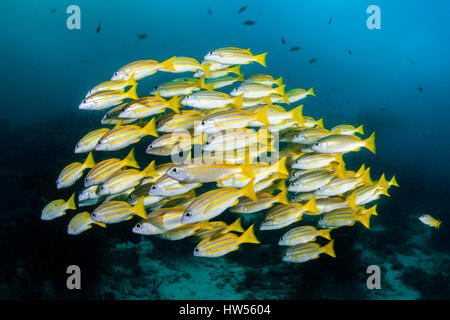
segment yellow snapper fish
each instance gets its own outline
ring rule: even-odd
[[[299,89],[292,89],[288,91],[287,90],[287,95],[289,103],[293,103],[305,98],[309,95],[315,96],[315,94],[313,90],[313,88],[311,88],[308,90],[306,90],[298,88]]]
[[[161,203],[161,201],[165,200],[166,198],[162,196],[160,196],[148,195],[150,187],[151,187],[152,183],[145,183],[147,184],[143,184],[136,186],[130,194],[127,201],[129,204],[134,205],[140,200],[142,199],[144,202],[144,207],[156,206],[157,205]]]
[[[324,170],[318,169],[320,170],[314,170],[299,176],[299,177],[290,183],[288,187],[288,191],[293,192],[308,192],[316,190],[328,184],[333,178],[337,176],[344,179],[346,178],[345,173],[341,169],[334,172],[328,170]]]
[[[323,168],[329,166],[332,162],[343,163],[342,154],[327,154],[317,153],[309,153],[303,154],[299,157],[293,161],[291,168],[296,169],[308,170],[309,169],[316,169]]]
[[[332,135],[332,134],[329,130],[322,128],[306,128],[308,129],[303,129],[296,133],[294,137],[293,137],[291,141],[295,143],[308,144],[312,144],[321,139],[328,136]]]
[[[363,207],[354,212],[351,208],[344,208],[336,209],[324,214],[318,222],[318,226],[322,228],[336,228],[344,226],[352,226],[358,221],[368,229],[370,228],[370,217],[373,215],[377,215],[376,209],[376,205],[367,210]]]
[[[193,163],[218,164],[235,164],[254,163],[259,156],[265,152],[265,150],[259,150],[255,147],[249,147],[251,148],[240,149],[222,152],[220,151],[208,151],[202,152],[201,156],[193,158]]]
[[[251,225],[243,234],[239,236],[233,233],[227,233],[222,235],[204,239],[198,244],[194,250],[194,256],[205,257],[219,257],[236,250],[239,249],[240,244],[245,243],[251,243],[260,244],[259,240],[255,237],[253,225]]]
[[[358,126],[360,127],[355,128],[354,126],[350,125],[339,125],[334,127],[330,130],[330,131],[337,134],[350,135],[354,135],[357,133],[364,135],[364,132],[363,125]]]
[[[138,185],[143,178],[147,177],[151,177],[156,175],[155,166],[155,161],[152,161],[145,169],[141,171],[134,169],[128,169],[121,171],[116,172],[104,181],[101,185],[98,191],[98,195],[103,195],[118,194],[124,191],[134,187]]]
[[[267,115],[271,128],[274,126],[278,126],[277,131],[283,130],[282,126],[286,125],[286,128],[296,125],[300,125],[303,123],[304,119],[302,112],[303,112],[303,105],[299,105],[291,110],[287,111],[282,107],[278,105],[263,106],[259,105],[254,107],[246,108],[246,111],[253,113],[257,112],[262,109],[267,109]],[[251,126],[261,126],[261,123],[253,122]]]
[[[298,203],[280,204],[273,207],[268,212],[265,216],[263,221],[260,226],[260,230],[269,230],[280,229],[285,227],[291,224],[301,220],[304,214],[308,212],[310,214],[315,215],[319,213],[319,211],[316,205],[315,199],[313,196],[307,203],[303,205]]]
[[[187,224],[211,219],[219,215],[232,206],[237,204],[239,198],[245,196],[251,199],[256,200],[253,181],[251,181],[244,187],[240,189],[232,188],[220,188],[206,192],[198,197],[188,205],[183,215],[181,222]]]
[[[91,214],[91,219],[95,222],[99,222],[109,224],[118,223],[123,221],[132,219],[133,216],[136,215],[144,219],[148,219],[148,217],[144,207],[143,199],[139,199],[133,207],[126,202],[122,201],[108,201],[103,203],[96,208]]]
[[[66,210],[76,210],[76,207],[74,199],[75,199],[75,193],[66,201],[63,199],[54,200],[50,202],[43,208],[41,216],[41,219],[46,221],[55,219],[56,218],[60,217],[66,214]]]
[[[116,158],[111,158],[100,162],[95,165],[88,173],[85,178],[84,182],[84,186],[87,187],[101,184],[114,174],[121,169],[125,167],[131,167],[139,169],[140,168],[138,164],[135,159],[134,152],[133,148],[129,153],[123,160]]]
[[[135,119],[121,119],[117,116],[122,112],[123,108],[127,105],[127,103],[123,103],[119,105],[110,110],[105,114],[101,120],[101,124],[113,124],[117,125],[117,124],[121,125],[125,124],[129,124],[137,120]]]
[[[228,105],[233,105],[239,108],[243,108],[242,99],[242,95],[234,97],[222,92],[206,90],[202,90],[188,95],[184,97],[181,101],[181,105],[191,107],[202,109],[215,109],[224,107]]]
[[[255,191],[255,192],[264,191],[271,191],[267,189],[269,189],[273,190],[277,189],[281,191],[285,186],[284,180],[286,175],[282,174],[276,173],[271,175],[256,183],[254,187]],[[281,185],[282,183],[284,187],[277,187]],[[279,182],[275,184],[275,180],[276,181],[279,180]]]
[[[241,74],[240,76],[234,77],[226,75],[214,78],[206,79],[205,82],[208,85],[212,85],[212,89],[214,90],[218,89],[234,84],[235,82],[239,82],[244,81],[243,75]]]
[[[348,176],[348,174],[346,178],[335,177],[331,179],[329,183],[315,190],[314,193],[315,195],[326,196],[334,196],[339,195],[354,189],[358,186],[364,184],[374,184],[370,177],[370,168],[368,168],[362,175],[358,176]]]
[[[67,233],[70,235],[76,235],[80,234],[89,229],[92,228],[92,224],[95,224],[100,226],[106,228],[106,224],[99,222],[94,222],[91,218],[91,214],[88,212],[81,212],[74,216],[70,221],[67,228]]]
[[[127,91],[121,90],[112,91],[114,90],[100,91],[93,94],[83,99],[79,106],[79,109],[84,110],[101,110],[113,107],[118,105],[122,103],[126,99],[131,99],[135,100],[139,98],[136,92],[136,84]]]
[[[278,86],[282,86],[283,84],[283,78],[281,77],[277,78],[279,79],[274,79],[271,75],[263,74],[255,74],[250,76],[243,82],[246,83],[258,83],[270,86],[274,86],[274,85]]]
[[[170,230],[160,235],[161,238],[174,241],[175,240],[179,240],[192,236],[200,229],[208,228],[210,224],[206,221],[201,221],[201,222],[190,224],[184,224],[177,228],[173,229]]]
[[[166,175],[163,175],[151,185],[150,189],[148,194],[151,195],[167,197],[171,197],[183,194],[191,190],[202,186],[202,183],[182,183]]]
[[[76,182],[82,175],[84,170],[88,168],[92,168],[95,166],[95,162],[93,156],[91,151],[83,163],[77,162],[72,163],[68,165],[63,169],[58,178],[56,182],[57,189],[65,188],[69,187],[76,183]]]
[[[231,129],[237,129],[244,128],[250,125],[253,121],[257,121],[263,125],[269,125],[267,114],[267,106],[254,113],[251,113],[245,110],[227,109],[229,110],[221,110],[210,115],[206,117],[201,121],[199,121],[195,124],[194,128],[196,132],[216,133],[222,130]]]
[[[193,144],[202,144],[204,136],[200,135],[193,136],[188,132],[174,132],[172,133],[167,133],[161,136],[152,142],[146,149],[146,153],[155,155],[166,156],[177,154],[181,152],[191,150]]]
[[[113,151],[122,149],[132,144],[136,143],[143,137],[149,135],[159,137],[155,129],[155,118],[153,118],[142,128],[137,125],[128,125],[120,126],[111,130],[102,137],[99,141],[97,145],[95,150],[100,151]]]
[[[202,151],[217,151],[221,152],[245,148],[259,143],[263,145],[269,149],[266,151],[271,151],[270,142],[272,141],[270,132],[266,130],[262,130],[256,131],[252,129],[244,128],[235,128],[233,129],[223,130],[208,136],[205,142],[202,146]]]
[[[93,151],[98,143],[98,141],[111,129],[107,128],[99,128],[101,129],[94,130],[82,137],[76,145],[74,151],[76,153],[85,153],[91,151]]]
[[[256,62],[266,67],[265,60],[267,53],[263,53],[258,55],[253,55],[249,49],[244,49],[233,47],[226,47],[224,48],[220,48],[209,52],[204,56],[204,60],[209,61],[215,62],[223,64],[234,65],[248,64],[254,62]]]
[[[348,208],[350,205],[347,200],[343,199],[339,197],[325,197],[327,198],[322,198],[316,199],[316,203],[317,207],[319,210],[320,214],[326,213],[332,211],[336,209]]]
[[[208,75],[209,75],[209,66],[207,65],[201,65],[198,60],[197,60],[193,58],[189,57],[175,56],[172,62],[173,66],[173,69],[165,69],[163,68],[159,69],[159,71],[175,73],[192,72],[197,72],[195,71],[201,70]]]
[[[139,80],[143,78],[151,75],[162,69],[167,70],[175,71],[173,64],[175,57],[173,57],[160,63],[154,60],[141,60],[130,63],[122,67],[117,71],[112,76],[111,80],[127,80],[133,75],[135,80]]]
[[[228,75],[228,74],[233,73],[239,76],[243,76],[242,75],[240,71],[240,65],[234,66],[226,65],[226,68],[219,69],[215,70],[210,70],[210,72],[208,76],[203,70],[200,70],[194,73],[193,76],[195,78],[205,77],[205,79],[213,79]]]
[[[203,77],[199,79],[190,78],[186,78],[181,80],[173,81],[166,82],[154,87],[150,94],[155,95],[159,95],[165,98],[182,95],[188,95],[195,91],[198,91],[202,89],[212,90],[213,84],[205,84],[205,80]]]
[[[114,80],[106,81],[96,86],[87,92],[86,97],[87,97],[95,93],[102,91],[123,91],[126,87],[130,86],[134,86],[138,84],[135,80],[133,75],[131,75],[131,77],[127,80]]]
[[[185,132],[193,128],[196,122],[202,121],[203,117],[202,113],[194,110],[180,110],[180,113],[168,113],[160,116],[156,121],[156,130],[162,132],[170,133],[171,132]]]
[[[324,229],[318,230],[312,226],[301,226],[292,229],[285,233],[279,240],[278,244],[282,246],[291,246],[315,241],[317,237],[322,237],[328,240],[331,240],[330,233],[331,229]]]
[[[225,69],[230,67],[230,65],[228,64],[223,64],[215,62],[204,60],[201,63],[201,65],[207,65],[210,71],[216,71]]]
[[[301,124],[306,128],[311,128],[315,127],[324,128],[323,119],[324,118],[318,119],[320,120],[316,120],[313,118],[308,116],[304,116],[304,122]]]
[[[154,96],[149,97],[144,97],[137,99],[139,100],[132,101],[125,105],[122,110],[118,115],[119,118],[126,119],[136,119],[148,117],[161,113],[169,109],[179,114],[179,105],[180,97],[174,97],[168,101],[160,97]]]
[[[132,230],[133,233],[144,235],[151,235],[162,234],[170,230],[183,226],[181,219],[186,207],[181,207],[164,208],[158,209],[150,213],[147,220],[143,220],[135,225]]]
[[[242,95],[245,98],[262,98],[274,94],[279,95],[284,102],[289,103],[287,97],[284,90],[285,86],[283,85],[279,87],[274,87],[267,85],[253,82],[249,83],[244,82],[238,87],[232,90],[230,93],[231,96],[238,96]]]
[[[437,229],[439,228],[442,222],[443,221],[438,220],[434,218],[430,215],[428,214],[427,214],[420,216],[418,219],[423,223],[431,227],[433,227]]]
[[[214,182],[236,173],[241,173],[250,178],[254,178],[254,175],[250,166],[245,164],[239,165],[217,164],[204,164],[202,163],[198,164],[192,163],[194,164],[180,164],[169,167],[166,172],[167,176],[184,183],[199,183]]]
[[[287,262],[300,263],[319,258],[320,254],[324,253],[334,258],[336,257],[334,249],[334,240],[331,240],[328,244],[322,247],[318,244],[313,242],[314,243],[304,243],[296,245],[290,247],[285,251],[283,255],[282,260]]]
[[[333,134],[320,139],[315,142],[312,147],[313,151],[321,153],[344,153],[354,151],[358,151],[361,147],[365,147],[370,151],[375,154],[376,153],[375,144],[375,132],[373,132],[371,136],[364,140],[352,135]]]
[[[255,201],[251,199],[247,198],[240,198],[238,204],[230,208],[230,212],[245,214],[250,213],[255,213],[267,209],[271,207],[276,203],[288,204],[287,195],[287,190],[285,187],[280,193],[274,196],[270,193],[266,192],[260,192],[256,193],[257,200]]]
[[[141,185],[149,183],[153,183],[166,174],[167,169],[175,165],[175,163],[169,162],[165,163],[163,163],[156,166],[155,169],[155,175],[152,177],[146,178],[142,180]]]
[[[103,196],[98,195],[97,193],[99,186],[100,185],[94,185],[85,188],[81,191],[80,192],[78,196],[78,206],[81,207],[89,206],[94,205],[102,201],[105,197]]]
[[[203,229],[203,228],[199,229],[195,232],[194,236],[202,239],[211,238],[233,231],[243,233],[244,231],[241,224],[241,216],[236,221],[229,225],[222,221],[215,221],[209,222],[208,228]]]

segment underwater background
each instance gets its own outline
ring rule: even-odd
[[[80,1],[8,1],[0,2],[0,28],[2,33],[1,68],[2,72],[0,130],[3,144],[0,171],[1,190],[0,215],[0,299],[439,299],[450,299],[450,234],[447,230],[449,221],[450,97],[450,26],[448,1],[255,1]],[[378,200],[378,216],[372,217],[370,230],[358,225],[334,233],[336,258],[327,257],[301,264],[281,262],[281,251],[276,241],[286,230],[259,232],[260,246],[244,246],[239,250],[217,259],[197,258],[191,254],[197,240],[190,238],[175,242],[131,233],[134,220],[89,231],[78,236],[68,235],[66,230],[71,214],[49,222],[40,220],[41,210],[49,200],[69,197],[73,189],[56,190],[55,181],[63,166],[85,157],[73,153],[73,147],[83,134],[99,127],[103,113],[80,111],[77,106],[91,87],[108,79],[120,67],[134,60],[151,59],[162,61],[175,55],[194,57],[200,61],[209,50],[227,46],[251,48],[254,53],[267,52],[267,69],[255,64],[241,67],[244,73],[265,73],[283,77],[288,88],[314,88],[316,96],[302,100],[305,114],[318,119],[323,117],[326,129],[338,124],[364,125],[366,133],[376,132],[376,156],[366,150],[352,154],[353,170],[363,163],[371,167],[373,176],[396,175],[400,188],[391,189],[391,197]],[[82,290],[68,290],[66,286],[66,268],[74,263],[82,269]],[[69,30],[66,26],[67,6],[77,4],[81,10],[81,30]],[[368,265],[378,265],[381,269],[381,290],[369,290],[366,285]],[[368,30],[366,8],[374,3],[381,8],[381,29]],[[158,73],[139,84],[138,91],[141,96],[156,84],[175,77],[166,73]],[[425,212],[442,221],[441,229],[431,229],[417,219]],[[136,147],[137,161],[145,164],[151,158],[143,152],[151,138],[147,137]]]

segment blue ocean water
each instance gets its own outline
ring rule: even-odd
[[[181,299],[185,298],[366,299],[449,299],[449,237],[446,231],[450,206],[447,200],[450,174],[449,111],[450,66],[449,53],[450,23],[446,17],[450,4],[446,1],[350,1],[343,4],[336,1],[128,1],[30,1],[2,1],[0,5],[0,26],[2,33],[1,67],[4,77],[0,88],[3,108],[0,120],[3,135],[2,180],[0,247],[5,254],[0,267],[0,297],[7,299],[34,298],[146,298]],[[379,216],[374,218],[371,231],[358,227],[344,230],[336,241],[337,259],[325,258],[298,265],[281,263],[279,249],[274,241],[280,235],[261,235],[266,244],[252,251],[248,247],[213,261],[195,259],[191,253],[196,241],[172,242],[140,237],[119,226],[71,237],[65,233],[68,220],[44,222],[38,218],[46,201],[70,196],[71,190],[56,191],[54,182],[65,164],[82,159],[73,154],[73,147],[83,133],[99,127],[100,114],[78,110],[78,105],[88,90],[97,84],[110,78],[113,72],[129,62],[142,59],[164,60],[175,55],[201,59],[209,50],[227,46],[250,48],[255,53],[267,52],[267,69],[255,64],[243,67],[244,74],[265,72],[283,77],[288,88],[314,88],[317,96],[304,99],[304,114],[323,119],[326,129],[338,124],[364,125],[366,133],[376,132],[377,155],[364,151],[356,156],[355,163],[370,166],[374,176],[395,174],[401,187],[379,202]],[[65,267],[77,263],[85,273],[82,291],[72,292],[65,287]],[[383,274],[382,290],[368,290],[365,285],[367,265],[380,265]],[[66,8],[74,3],[81,8],[81,30],[68,30]],[[381,9],[381,29],[368,29],[366,8],[375,4]],[[138,92],[143,95],[155,84],[173,78],[172,74],[158,73],[144,81]],[[444,222],[439,230],[433,230],[420,223],[416,217],[428,213]],[[255,21],[254,25],[244,25],[247,20]],[[296,51],[289,50],[295,46],[302,47]],[[138,33],[148,37],[139,40]]]

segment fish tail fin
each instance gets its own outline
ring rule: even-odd
[[[241,71],[240,70],[240,65],[239,65],[232,67],[228,70],[232,73],[234,73],[238,75],[242,75]]]
[[[122,160],[122,164],[125,166],[127,166],[137,168],[139,169],[140,167],[138,163],[136,161],[134,152],[134,148],[132,148],[128,155]]]
[[[394,186],[399,187],[399,186],[396,180],[395,176],[395,174],[389,182],[388,181],[389,186]]]
[[[252,171],[252,166],[248,164],[242,164],[241,167],[241,173],[249,178],[253,179],[255,177],[254,174],[253,169]]]
[[[244,231],[244,230],[241,224],[241,217],[240,217],[226,228],[230,231],[240,232],[243,233]]]
[[[168,105],[167,107],[176,113],[180,113],[180,110],[179,110],[181,98],[178,96],[174,96],[168,101]]]
[[[139,199],[136,204],[132,207],[134,213],[138,216],[144,219],[148,219],[148,215],[147,214],[144,206],[144,202],[143,198],[139,198]]]
[[[194,225],[198,228],[201,229],[205,229],[210,230],[208,229],[213,229],[213,228],[209,221],[207,220],[202,221],[198,222]]]
[[[274,89],[276,94],[278,94],[282,99],[285,103],[289,104],[288,98],[285,92],[285,85],[283,85]]]
[[[236,81],[238,81],[243,82],[244,80],[244,73],[242,73],[238,75],[239,76],[234,79]]]
[[[253,201],[257,201],[257,197],[254,190],[254,179],[252,179],[243,187],[240,190],[242,194],[243,195],[253,200]]]
[[[335,161],[339,163],[339,164],[343,164],[345,167],[345,163],[343,159],[343,154],[337,154],[335,157]]]
[[[440,226],[442,222],[443,221],[437,220],[436,221],[434,225],[437,230]]]
[[[287,156],[284,156],[277,162],[271,166],[271,170],[272,170],[275,172],[289,176],[289,173],[286,167]]]
[[[210,65],[202,65],[201,68],[206,76],[207,77],[209,78],[211,76],[210,69]]]
[[[370,167],[366,169],[360,178],[362,183],[368,185],[372,185],[374,184],[371,178],[370,171]]]
[[[364,129],[362,123],[360,126],[355,129],[355,132],[360,134],[363,135],[364,135]]]
[[[363,174],[366,169],[365,166],[365,164],[363,163],[356,173],[354,174],[359,177],[360,176]]]
[[[334,258],[336,258],[336,255],[334,249],[334,240],[331,240],[330,242],[321,248],[321,251],[326,254]]]
[[[371,136],[365,140],[365,147],[369,150],[374,154],[376,154],[375,139],[375,132],[373,132]]]
[[[161,68],[164,69],[173,71],[177,71],[176,70],[174,66],[173,63],[176,57],[175,56],[166,60],[161,63],[160,64]]]
[[[254,60],[255,61],[264,66],[265,67],[267,67],[266,62],[266,58],[267,52],[257,55],[253,56]]]
[[[155,122],[155,118],[152,118],[143,128],[142,130],[144,131],[145,135],[149,135],[153,136],[158,137],[158,133],[156,131]]]
[[[268,118],[268,106],[265,106],[262,108],[254,114],[254,119],[262,123],[268,127],[270,124]]]
[[[243,97],[244,93],[241,94],[233,98],[233,102],[234,106],[238,108],[239,109],[243,108]]]
[[[331,236],[330,233],[332,229],[320,229],[322,230],[318,230],[318,234],[322,237],[328,240],[331,240]]]
[[[316,96],[314,92],[313,87],[311,87],[307,92],[309,95]]]
[[[292,110],[290,112],[292,116],[292,120],[293,120],[300,124],[304,122],[304,119],[302,111],[303,111],[303,105],[300,105],[298,106]]]
[[[316,204],[316,198],[314,195],[312,198],[308,200],[308,201],[304,206],[303,204],[303,209],[308,212],[312,214],[319,214],[320,211],[319,210]]]
[[[261,101],[270,106],[271,104],[272,106],[272,100],[270,95],[266,96],[262,98],[261,97]]]
[[[346,201],[350,208],[354,209],[352,210],[357,210],[356,199],[356,193],[353,192],[353,193],[349,195],[346,199]]]
[[[260,242],[256,237],[254,233],[254,225],[252,225],[239,237],[238,241],[241,243],[251,243],[260,244]]]
[[[386,190],[389,188],[389,185],[385,178],[384,172],[377,183],[377,187],[378,186]]]
[[[133,86],[137,85],[137,81],[135,79],[135,72],[133,72],[128,80],[126,81],[127,85]]]
[[[155,160],[154,160],[142,171],[142,175],[145,177],[155,177],[157,174],[155,168]]]
[[[370,229],[370,220],[371,214],[367,213],[361,214],[355,214],[355,219],[365,226],[368,229]]]
[[[281,180],[282,185],[280,186],[281,192],[275,196],[273,200],[276,202],[284,204],[288,204],[289,202],[287,198],[287,189],[285,185],[285,179]]]
[[[323,118],[322,118],[318,120],[317,119],[317,124],[318,128],[324,128]]]
[[[136,87],[137,89],[137,84],[134,85],[125,93],[126,97],[134,100],[140,99],[139,98],[137,94]]]
[[[334,172],[335,176],[341,179],[345,179],[346,178],[345,165],[341,162],[337,162],[339,163],[335,166],[335,170]],[[332,163],[335,164],[337,163]]]
[[[275,84],[280,87],[281,86],[283,85],[283,78],[282,76],[280,77],[279,78],[275,80]]]
[[[123,119],[120,119],[115,125],[113,128],[114,129],[116,129],[120,127],[121,125],[122,127]]]
[[[67,208],[72,210],[76,210],[75,197],[75,193],[76,195],[75,191],[67,201],[66,204],[67,202]]]
[[[374,215],[378,216],[378,214],[376,210],[377,206],[378,205],[374,205],[374,206],[368,209],[363,208],[362,211],[361,209],[362,214],[367,215]]]
[[[95,222],[93,223],[104,228],[106,228],[107,227],[105,223],[97,222]]]
[[[92,150],[88,155],[83,164],[84,167],[87,168],[93,168],[95,166],[95,162],[93,157]]]

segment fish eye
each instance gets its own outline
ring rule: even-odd
[[[156,185],[152,185],[151,188],[153,190],[155,190],[157,188]]]
[[[318,146],[320,144],[317,142],[316,141],[315,146]]]
[[[211,143],[208,141],[206,141],[205,144],[208,145]]]
[[[174,169],[173,167],[171,171],[174,173],[177,173],[178,172],[178,168],[174,167]]]
[[[189,99],[192,97],[189,95],[188,95],[184,98]]]
[[[99,190],[100,188],[100,190],[104,190],[104,186],[100,186]]]
[[[142,225],[139,223],[137,224],[136,225],[135,227],[138,229],[141,229]]]
[[[155,85],[154,90],[157,90],[158,88],[158,86],[156,86]]]
[[[201,125],[205,125],[206,123],[207,122],[203,120],[201,123]]]
[[[86,99],[83,99],[82,103],[86,103]]]
[[[195,252],[199,252],[199,249],[197,248],[195,248]]]
[[[117,76],[118,74],[118,72],[116,72],[115,71],[114,76]]]
[[[280,240],[284,240],[284,237],[281,237]]]
[[[188,217],[192,216],[192,215],[191,211],[187,211],[183,214]]]
[[[213,51],[210,51],[209,54],[212,55],[213,53]]]
[[[96,217],[96,213],[94,212],[91,214],[92,218],[95,218]]]

